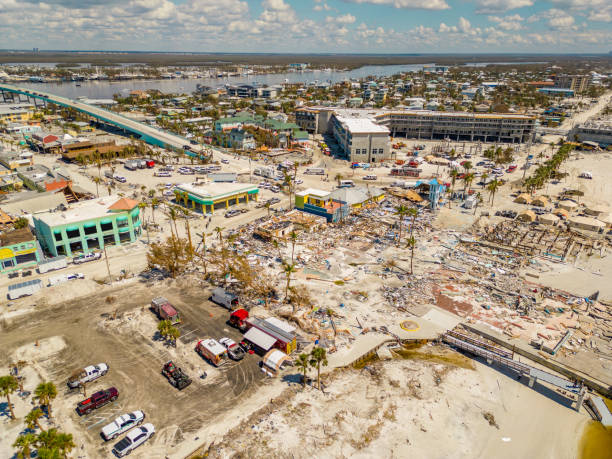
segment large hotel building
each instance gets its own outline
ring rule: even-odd
[[[449,139],[455,141],[476,141],[506,143],[525,143],[533,139],[537,120],[534,116],[519,114],[451,112],[416,110],[393,111],[320,107],[304,107],[296,110],[296,123],[304,130],[317,134],[331,134],[351,160],[376,162],[390,157],[390,146],[388,141],[383,142],[382,137],[402,137],[418,139]],[[368,148],[364,152],[364,144]]]

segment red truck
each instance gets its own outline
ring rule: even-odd
[[[87,414],[93,410],[101,407],[107,404],[116,400],[119,394],[116,388],[112,387],[105,390],[99,391],[93,394],[88,398],[78,403],[77,407],[77,411],[79,415]]]
[[[155,297],[151,302],[151,306],[153,310],[156,314],[160,320],[169,320],[173,325],[181,322],[181,318],[178,312],[165,297]]]
[[[242,309],[238,309],[231,313],[229,320],[230,325],[234,326],[244,333],[247,329],[246,319],[248,319],[249,315],[248,310]]]

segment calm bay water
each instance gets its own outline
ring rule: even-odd
[[[132,90],[138,90],[157,89],[165,93],[190,93],[196,90],[198,84],[215,88],[234,84],[255,83],[269,85],[280,84],[284,82],[300,82],[305,83],[317,81],[334,83],[348,79],[357,79],[369,76],[389,76],[400,72],[419,71],[424,67],[420,64],[416,65],[401,65],[365,66],[355,70],[340,72],[333,71],[329,72],[321,71],[300,73],[296,72],[262,75],[244,76],[221,78],[214,78],[147,80],[106,81],[85,81],[79,82],[77,87],[75,82],[42,83],[19,82],[18,86],[37,89],[73,99],[80,96],[92,98],[112,98],[114,94],[126,95]]]

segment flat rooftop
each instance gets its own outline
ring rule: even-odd
[[[243,183],[212,182],[214,183],[199,183],[179,184],[176,188],[202,199],[214,200],[234,195],[256,190],[258,191],[258,186],[251,184]]]
[[[351,133],[355,134],[364,133],[362,134],[377,133],[384,134],[388,135],[390,133],[389,129],[385,126],[380,125],[368,118],[346,117],[339,115],[335,116],[341,124],[342,123]]]
[[[36,215],[35,218],[52,227],[91,220],[101,218],[108,215],[116,214],[118,212],[112,212],[109,208],[122,198],[117,195],[108,196],[84,201],[72,204],[66,211],[54,212],[47,212]]]

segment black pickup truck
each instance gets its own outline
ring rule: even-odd
[[[119,394],[116,388],[112,387],[111,388],[100,391],[93,394],[88,398],[78,403],[77,407],[77,411],[79,415],[87,414],[93,410],[101,407],[107,404],[116,400]]]

